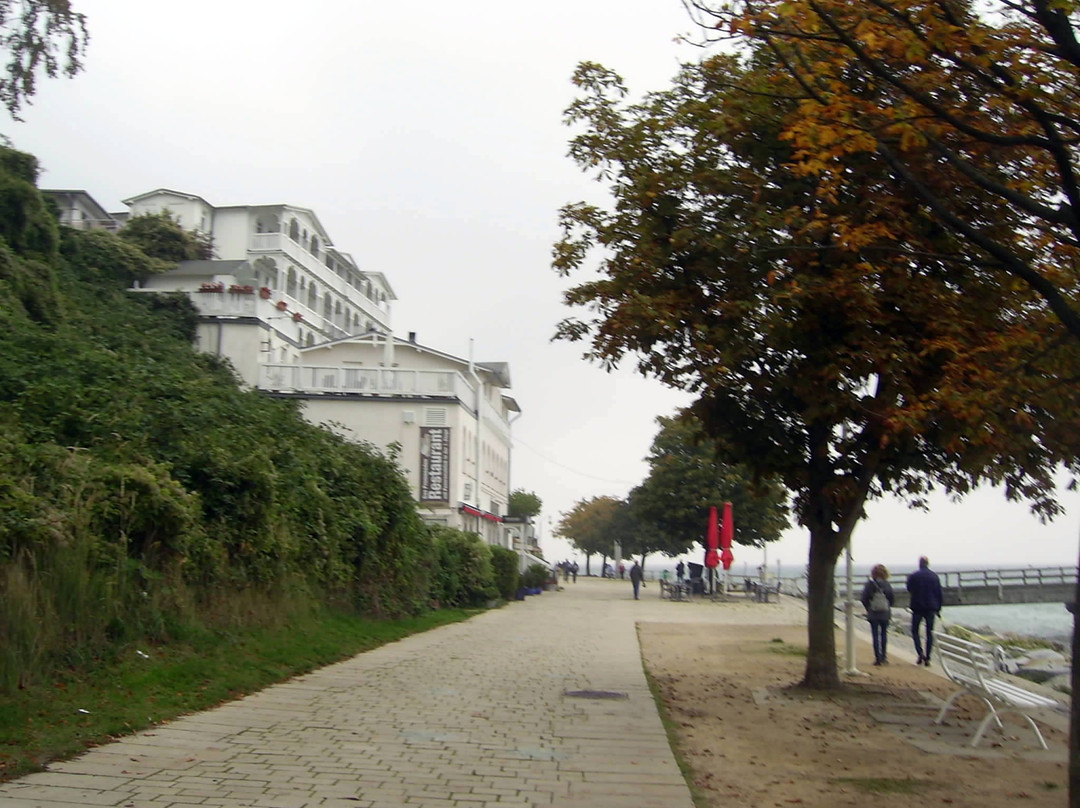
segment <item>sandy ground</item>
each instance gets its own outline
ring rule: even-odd
[[[729,618],[723,626],[690,623],[641,623],[639,629],[645,665],[655,680],[676,733],[676,747],[689,767],[700,805],[817,806],[871,805],[878,807],[942,804],[974,808],[1026,805],[1050,808],[1067,805],[1067,715],[1048,715],[1040,724],[1051,750],[1043,751],[1022,719],[1006,713],[1004,734],[990,727],[976,750],[967,746],[986,708],[965,696],[942,727],[931,724],[940,704],[954,689],[935,664],[931,669],[916,666],[908,638],[890,636],[889,665],[873,668],[869,637],[857,629],[857,664],[868,672],[861,676],[845,676],[845,692],[825,696],[796,688],[805,664],[805,614],[801,602],[785,598],[781,604],[723,603],[672,604],[684,609],[722,609]],[[837,646],[843,668],[844,632],[837,629]]]

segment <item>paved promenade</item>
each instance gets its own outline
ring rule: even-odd
[[[689,791],[675,763],[642,670],[635,621],[723,623],[748,606],[759,619],[779,607],[747,604],[673,603],[660,600],[653,584],[634,602],[629,583],[581,578],[560,592],[548,592],[456,624],[402,640],[209,711],[185,717],[94,750],[77,759],[0,786],[0,808],[70,808],[74,806],[221,806],[263,808],[333,808],[565,806],[572,808],[692,808]],[[567,696],[571,691],[604,691],[626,695],[619,699]]]

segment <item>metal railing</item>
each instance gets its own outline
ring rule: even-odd
[[[470,407],[473,403],[473,388],[461,374],[450,372],[393,368],[356,368],[286,364],[261,364],[259,371],[259,388],[268,390],[296,392],[331,393],[352,393],[385,396],[425,396],[458,399]]]
[[[1077,567],[1060,566],[1056,567],[951,571],[938,573],[943,587],[961,592],[965,589],[983,589],[996,587],[1000,590],[1006,587],[1029,587],[1075,585],[1077,578]]]
[[[249,252],[264,252],[281,251],[311,271],[324,285],[350,301],[364,312],[368,316],[384,326],[388,310],[386,303],[379,303],[364,295],[363,291],[337,274],[298,243],[289,238],[285,233],[250,233]],[[284,278],[279,277],[280,282],[284,285]]]
[[[980,570],[937,571],[946,599],[955,598],[965,602],[965,590],[971,598],[977,592],[981,598],[970,602],[992,602],[995,589],[999,601],[1006,602],[1005,594],[1011,589],[1012,593],[1010,602],[1024,602],[1025,598],[1018,593],[1023,589],[1036,590],[1046,587],[1046,596],[1054,596],[1054,591],[1050,587],[1076,586],[1078,569],[1069,565],[1060,567],[990,569]],[[847,596],[846,587],[838,575],[836,582],[836,600],[839,605]],[[906,575],[892,581],[898,597],[907,598],[904,588]],[[853,597],[857,600],[862,589],[864,580],[855,582]],[[806,585],[804,576],[799,585],[805,591]],[[1039,600],[1033,593],[1030,599],[1034,602]]]

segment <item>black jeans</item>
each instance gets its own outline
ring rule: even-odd
[[[912,615],[911,631],[916,652],[920,659],[929,659],[931,654],[933,641],[933,630],[936,616],[936,612],[914,611]],[[926,632],[926,639],[925,652],[924,654],[920,636],[920,624],[925,620]]]
[[[870,617],[869,622],[872,634],[875,661],[879,663],[884,662],[887,658],[887,633],[889,622],[889,618],[876,619]]]

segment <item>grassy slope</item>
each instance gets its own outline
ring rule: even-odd
[[[10,779],[42,768],[48,761],[71,757],[112,738],[215,705],[418,632],[465,619],[475,612],[460,610],[443,610],[396,621],[376,621],[325,611],[270,628],[246,629],[239,633],[211,632],[160,648],[129,646],[116,658],[82,672],[59,675],[54,681],[0,696],[0,779]]]

